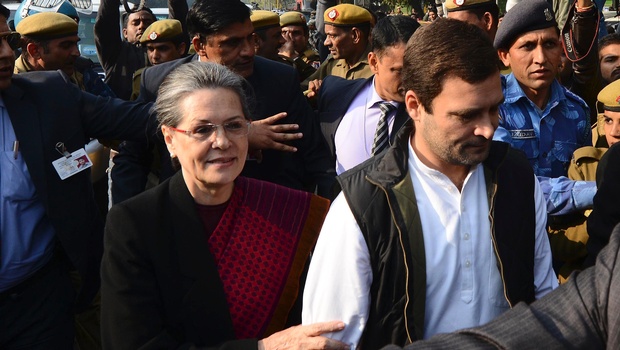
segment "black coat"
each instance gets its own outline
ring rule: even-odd
[[[51,163],[61,157],[56,148],[57,142],[62,142],[69,153],[84,147],[91,138],[119,138],[139,140],[145,136],[150,106],[95,96],[81,91],[66,75],[59,71],[23,73],[15,76],[10,87],[1,93],[19,144],[19,149],[26,163],[38,197],[43,202],[47,216],[51,221],[62,249],[79,273],[82,281],[82,287],[76,301],[78,309],[88,305],[99,288],[99,269],[102,252],[103,223],[93,196],[90,171],[82,171],[62,181]]]
[[[189,348],[195,344],[214,346],[235,337],[223,287],[214,258],[209,249],[203,225],[197,213],[194,202],[180,172],[159,186],[112,208],[108,215],[105,237],[106,248],[102,263],[101,314],[103,349],[158,349]],[[257,349],[257,339],[232,341],[228,345],[232,349]]]
[[[587,229],[589,237],[587,244],[588,254],[584,267],[588,267],[593,265],[598,254],[608,243],[613,229],[620,221],[620,206],[618,203],[620,196],[620,144],[615,144],[604,154],[599,164],[597,171],[597,183],[600,176],[601,178],[597,192],[594,198],[593,206],[593,210],[587,221]]]

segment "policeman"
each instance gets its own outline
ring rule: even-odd
[[[162,19],[151,24],[144,32],[140,39],[141,46],[145,47],[148,59],[151,65],[155,65],[171,61],[184,56],[186,51],[186,47],[185,36],[183,32],[181,22],[175,19]],[[135,100],[139,94],[140,81],[142,73],[145,68],[141,68],[134,73],[132,85],[132,94],[130,100]]]
[[[255,51],[256,55],[264,57],[271,60],[286,64],[295,68],[299,75],[301,82],[316,71],[313,67],[309,65],[304,61],[291,58],[280,54],[281,48],[287,43],[286,39],[283,35],[280,25],[280,17],[272,11],[256,10],[252,12],[251,19],[255,32]],[[291,43],[286,46],[291,47]]]
[[[368,78],[372,76],[372,72],[369,66],[367,58],[370,50],[369,37],[373,18],[370,12],[362,7],[350,4],[341,4],[327,9],[324,14],[325,32],[327,37],[324,43],[329,49],[331,57],[322,63],[317,72],[311,76],[309,80],[318,79],[322,80],[326,75],[333,75],[348,79]]]
[[[17,30],[22,36],[22,54],[15,62],[14,74],[37,70],[62,70],[83,90],[97,95],[114,97],[114,93],[110,89],[92,69],[93,62],[80,56],[78,45],[80,39],[78,35],[78,25],[75,20],[65,14],[48,12],[31,14],[23,19],[17,21]],[[73,7],[67,3],[74,11]]]
[[[74,76],[74,63],[76,59],[80,54],[77,43],[80,39],[78,36],[78,24],[69,17],[63,14],[47,12],[49,13],[38,13],[27,17],[19,22],[16,28],[23,38],[22,45],[22,55],[16,61],[14,72],[16,73],[34,70],[63,70],[68,76]]]
[[[145,34],[140,38],[140,42],[146,49],[149,62],[154,65],[166,62],[182,57],[186,50],[186,45],[182,28],[181,21],[174,19],[165,19],[154,22],[145,30]]]
[[[296,60],[300,59],[317,69],[320,64],[320,59],[318,53],[309,46],[309,28],[306,22],[305,16],[302,13],[294,11],[290,11],[280,15],[280,25],[282,29],[282,34],[287,41],[280,50],[280,55]]]
[[[278,54],[279,48],[285,43],[280,26],[280,18],[275,12],[263,10],[254,10],[250,18],[256,35],[255,40],[255,47],[256,55],[280,62],[282,61]]]
[[[592,181],[596,180],[597,169],[602,158],[608,148],[620,140],[620,81],[615,81],[600,91],[597,98],[600,112],[598,116],[599,123],[592,128],[601,130],[598,147],[587,146],[579,148],[575,151],[568,169],[568,176],[571,180],[582,181]],[[565,281],[573,270],[580,269],[588,253],[586,247],[589,237],[586,224],[586,219],[593,210],[588,210],[571,215],[555,216],[549,216],[549,224],[550,242],[555,259],[562,263],[558,273],[561,282]],[[588,257],[587,260],[591,261],[595,257]]]

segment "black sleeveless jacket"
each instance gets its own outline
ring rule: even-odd
[[[404,345],[423,338],[426,286],[426,274],[425,255],[421,221],[417,207],[413,185],[408,169],[408,150],[407,143],[413,129],[409,121],[400,131],[393,146],[380,156],[372,158],[340,176],[338,180],[350,208],[363,234],[369,250],[373,274],[369,319],[359,344],[360,349],[377,349],[388,344]],[[489,203],[489,221],[498,268],[504,285],[504,294],[511,307],[520,301],[531,302],[535,299],[534,273],[535,227],[534,174],[525,156],[506,143],[493,142],[489,157],[483,162]]]

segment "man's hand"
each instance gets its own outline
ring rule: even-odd
[[[325,322],[308,325],[302,325],[291,327],[279,332],[275,333],[267,338],[263,339],[258,342],[258,350],[267,350],[276,349],[280,350],[307,349],[327,349],[340,350],[351,349],[347,344],[322,336],[321,334],[343,330],[345,325],[339,321],[333,321],[329,322]]]
[[[282,118],[286,117],[287,113],[283,112],[270,117],[257,121],[253,121],[248,137],[250,149],[256,150],[271,149],[289,152],[296,152],[298,149],[283,142],[296,140],[302,138],[304,134],[297,132],[292,132],[299,128],[299,124],[273,124]]]
[[[318,91],[319,90],[322,83],[322,80],[316,79],[311,81],[310,81],[308,86],[309,90],[304,91],[304,95],[308,98],[313,98],[317,95]]]
[[[294,59],[298,57],[299,53],[296,52],[294,48],[294,44],[291,32],[283,32],[282,35],[286,41],[280,48],[279,50],[279,54],[289,58]]]

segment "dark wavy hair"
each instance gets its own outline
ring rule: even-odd
[[[480,28],[462,21],[451,19],[438,19],[438,20],[420,28],[410,39],[406,48],[402,75],[403,87],[406,91],[411,90],[415,92],[420,102],[427,112],[432,113],[431,103],[442,92],[444,80],[451,77],[457,77],[471,84],[481,82],[485,80],[494,74],[499,74],[500,61],[497,52],[489,38]]]
[[[395,16],[388,16],[379,20],[372,31],[372,50],[377,56],[381,56],[385,49],[389,47],[395,46],[401,43],[406,44],[415,31],[420,27],[420,23],[408,16],[399,15]]]
[[[189,10],[186,23],[188,32],[191,38],[198,36],[205,38],[217,32],[234,23],[242,23],[250,19],[251,11],[245,4],[238,0],[197,0]]]

